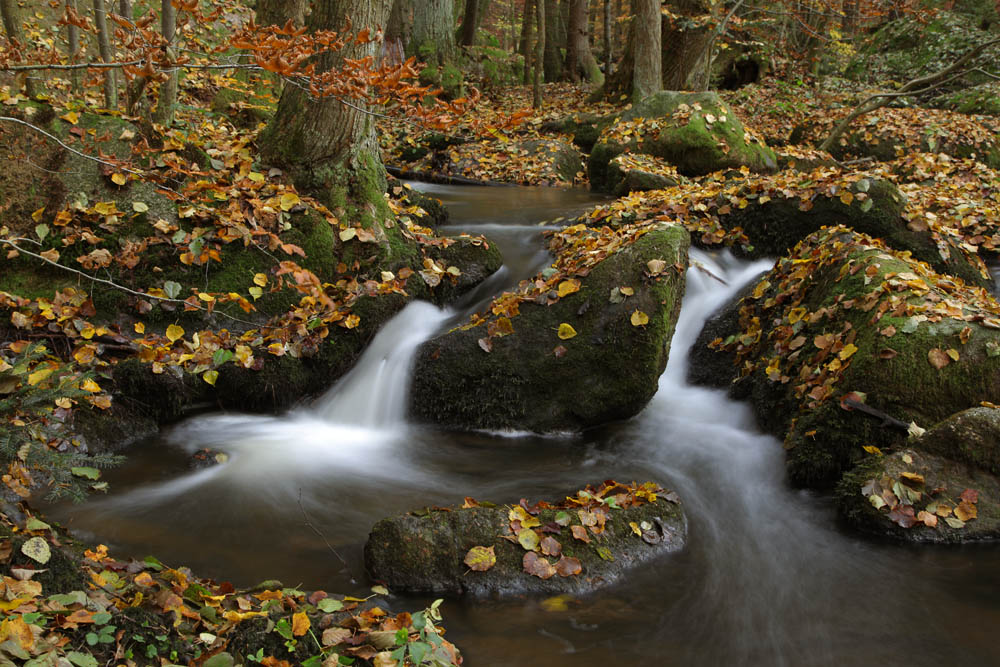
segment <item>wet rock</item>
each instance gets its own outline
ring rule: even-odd
[[[439,283],[432,288],[433,298],[436,303],[443,304],[451,303],[477,286],[502,267],[503,259],[498,246],[487,238],[463,235],[449,239],[448,245],[435,249],[431,249],[428,254],[438,267],[445,267]],[[456,275],[453,269],[450,273],[448,267],[454,267],[459,271]]]
[[[1000,534],[1000,481],[993,475],[969,465],[912,448],[908,448],[883,456],[873,456],[846,475],[838,486],[836,492],[838,507],[842,516],[853,526],[863,532],[909,542],[934,543],[950,543],[997,539]],[[922,445],[925,437],[913,441],[914,446]]]
[[[637,488],[657,489],[655,484],[625,487],[613,483],[594,489],[591,499],[580,493],[564,507],[540,503],[538,508],[527,505],[479,506],[430,510],[422,514],[409,514],[383,519],[374,526],[365,547],[365,562],[370,576],[396,592],[422,592],[483,595],[507,595],[537,592],[587,593],[611,584],[625,576],[628,571],[652,559],[683,548],[686,538],[686,520],[677,494],[659,491],[652,496],[637,497]],[[594,498],[619,497],[614,507]],[[525,567],[539,574],[527,574]]]
[[[789,475],[794,484],[817,487],[830,486],[866,455],[863,446],[873,445],[889,451],[905,442],[908,433],[870,411],[926,427],[1000,395],[1000,306],[985,290],[964,285],[866,236],[841,227],[812,234],[718,319],[711,346],[731,356],[728,375],[717,382],[735,381],[735,394],[749,396],[762,427],[785,439]],[[715,353],[703,337],[692,352],[691,366],[714,364],[704,358]],[[841,402],[848,397],[863,402],[868,410],[846,409]]]
[[[928,430],[914,445],[928,452],[945,456],[982,469],[994,475],[1000,475],[1000,408],[979,406],[959,412],[949,417]]]
[[[636,415],[655,393],[659,376],[665,367],[683,291],[689,235],[681,226],[664,225],[640,235],[633,244],[618,248],[601,261],[572,279],[579,281],[578,290],[558,298],[554,284],[550,291],[517,304],[518,314],[452,330],[423,344],[416,355],[410,414],[419,421],[466,429],[510,429],[543,432],[578,430]],[[493,303],[494,312],[504,306]]]
[[[678,172],[685,176],[697,176],[729,168],[749,167],[753,172],[767,172],[777,170],[776,154],[746,131],[729,106],[714,93],[691,93],[664,91],[651,96],[636,104],[601,134],[588,159],[588,172],[593,190],[610,192],[615,184],[610,181],[609,164],[613,158],[624,152],[640,153],[658,157],[675,166]]]
[[[573,143],[583,151],[590,152],[597,141],[602,131],[612,124],[617,117],[616,115],[608,115],[602,116],[591,113],[577,113],[565,118],[544,123],[539,128],[540,132],[567,134],[573,136]]]
[[[660,189],[677,185],[681,179],[675,168],[664,161],[649,155],[638,155],[626,153],[612,159],[609,168],[609,182],[613,183],[612,192],[615,196],[623,196],[633,192],[641,192]]]

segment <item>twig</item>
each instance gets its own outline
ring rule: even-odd
[[[356,583],[354,576],[347,562],[335,548],[330,543],[324,534],[311,522],[302,502],[302,491],[300,487],[298,498],[298,505],[303,516],[304,520],[304,525],[311,529],[323,540],[327,547],[337,558],[343,564],[344,568],[351,577],[351,584]]]

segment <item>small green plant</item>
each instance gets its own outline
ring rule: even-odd
[[[114,643],[115,639],[114,634],[116,630],[116,626],[110,624],[111,614],[107,612],[101,612],[93,615],[94,630],[86,634],[85,639],[89,646],[94,646],[98,644],[109,644]]]

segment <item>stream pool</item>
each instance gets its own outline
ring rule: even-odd
[[[438,330],[461,319],[485,297],[546,265],[538,223],[578,212],[595,200],[585,193],[547,189],[432,186],[416,186],[446,201],[453,215],[446,232],[485,233],[502,247],[506,268],[452,311],[412,303],[380,333],[356,369],[324,396],[279,418],[233,414],[196,417],[129,451],[129,463],[106,475],[113,493],[80,505],[58,505],[48,511],[84,539],[106,543],[119,558],[156,554],[164,563],[189,565],[196,573],[244,586],[275,577],[288,586],[364,595],[367,590],[360,554],[371,525],[381,517],[424,506],[460,503],[464,496],[503,501],[548,499],[603,479],[654,480],[681,493],[691,529],[687,549],[641,568],[620,585],[556,606],[531,596],[505,600],[450,599],[442,606],[449,636],[462,650],[468,665],[928,665],[1000,665],[1000,546],[912,547],[870,541],[839,527],[829,498],[787,487],[780,442],[758,430],[747,406],[684,381],[688,350],[705,319],[738,288],[770,266],[692,250],[692,257],[726,284],[697,268],[689,269],[687,293],[667,369],[652,402],[634,419],[573,437],[449,432],[407,424],[402,409],[409,373],[407,352]],[[229,463],[199,472],[188,469],[189,452],[208,445],[231,453]],[[424,599],[399,599],[398,608],[416,608]]]

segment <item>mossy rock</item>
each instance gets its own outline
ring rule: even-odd
[[[943,94],[933,99],[931,103],[934,107],[956,111],[965,114],[974,114],[992,116],[1000,116],[1000,84],[991,82]]]
[[[431,288],[432,299],[435,303],[444,304],[453,302],[473,289],[503,266],[503,258],[498,246],[493,242],[483,237],[460,236],[452,239],[446,247],[431,250],[427,253],[439,267],[455,267],[461,272],[456,276],[446,271],[438,285]]]
[[[588,160],[588,172],[593,190],[609,192],[613,185],[609,180],[608,167],[613,158],[626,151],[646,154],[661,158],[676,167],[683,176],[698,176],[725,169],[737,169],[744,166],[755,172],[771,172],[777,169],[776,156],[771,149],[750,137],[731,108],[716,93],[694,93],[663,91],[646,98],[622,114],[620,118],[602,133]]]
[[[749,239],[753,249],[742,249],[746,255],[756,258],[783,255],[802,239],[821,228],[842,225],[880,239],[899,251],[909,251],[914,258],[931,264],[937,272],[955,275],[972,284],[988,288],[992,283],[980,261],[946,238],[940,240],[948,249],[947,258],[943,257],[936,240],[928,229],[914,230],[908,227],[903,215],[907,200],[892,182],[864,178],[851,183],[849,191],[854,199],[849,205],[839,197],[819,195],[810,200],[810,208],[804,211],[798,198],[775,197],[762,204],[758,198],[748,198],[749,204],[744,208],[734,208],[727,216],[719,216],[725,229],[741,228]]]
[[[914,442],[914,446],[931,453],[947,457],[982,469],[994,475],[1000,475],[1000,408],[986,407],[973,407],[950,416],[934,426]]]
[[[719,374],[729,369],[727,380],[736,382],[734,394],[749,397],[762,427],[785,440],[789,478],[798,486],[829,487],[865,456],[865,444],[891,449],[905,441],[906,431],[883,427],[879,420],[841,407],[839,400],[849,392],[861,392],[868,406],[903,422],[927,426],[1000,395],[1000,306],[985,290],[962,284],[862,234],[840,227],[820,231],[806,238],[744,297],[719,317],[715,330],[703,336],[692,351],[692,366],[705,364]],[[706,337],[711,334],[733,363],[721,365],[703,358],[717,353],[706,347]],[[831,341],[829,348],[819,347],[816,341]],[[942,303],[950,304],[941,312],[935,309]]]
[[[584,112],[574,114],[565,118],[545,122],[540,126],[539,131],[545,133],[554,133],[570,135],[574,138],[572,143],[582,150],[589,153],[597,142],[601,133],[615,121],[618,114],[602,115]]]
[[[668,225],[646,233],[634,243],[608,256],[581,279],[581,289],[545,306],[530,300],[520,303],[520,314],[510,318],[514,332],[492,339],[492,352],[485,352],[478,341],[488,335],[486,326],[452,330],[423,344],[417,353],[410,413],[419,421],[467,429],[510,429],[543,432],[578,430],[634,416],[656,392],[658,379],[665,366],[683,291],[689,236],[684,227]],[[662,259],[667,269],[650,277],[647,262]],[[634,288],[634,296],[608,300],[620,286]],[[648,324],[634,327],[629,318],[637,311],[648,315]],[[572,326],[577,335],[563,340],[557,334],[562,323]]]
[[[621,197],[633,192],[642,192],[661,189],[678,185],[681,179],[674,168],[663,160],[647,155],[637,155],[625,153],[611,159],[608,172],[610,182],[614,184],[611,192],[617,197]]]
[[[920,543],[962,543],[1000,538],[1000,480],[983,470],[917,449],[923,438],[911,442],[913,448],[908,447],[884,456],[873,456],[844,476],[836,490],[836,499],[840,514],[849,524],[862,532],[901,541]],[[974,508],[975,518],[969,518],[970,507]],[[963,495],[976,501],[963,503]],[[966,517],[962,522],[956,514]]]
[[[543,532],[538,537],[551,537],[559,543],[563,557],[578,559],[582,568],[579,574],[568,576],[555,575],[545,579],[523,572],[526,553],[511,531],[510,506],[451,508],[447,511],[432,510],[420,515],[409,514],[383,519],[374,526],[365,547],[365,564],[371,578],[384,583],[395,592],[423,592],[439,594],[512,595],[527,593],[565,593],[584,594],[615,583],[636,567],[659,556],[682,549],[686,539],[686,519],[676,494],[666,494],[652,502],[621,509],[605,509],[607,519],[603,533],[589,535],[589,544],[574,538],[570,526],[562,527],[556,523],[557,509],[542,509],[536,518],[553,532]],[[472,547],[493,548],[496,564],[484,571],[471,571],[463,560]],[[650,526],[649,542],[635,533],[629,524]],[[581,527],[581,518],[574,509],[566,512],[572,526]],[[560,558],[537,554],[554,565]]]

